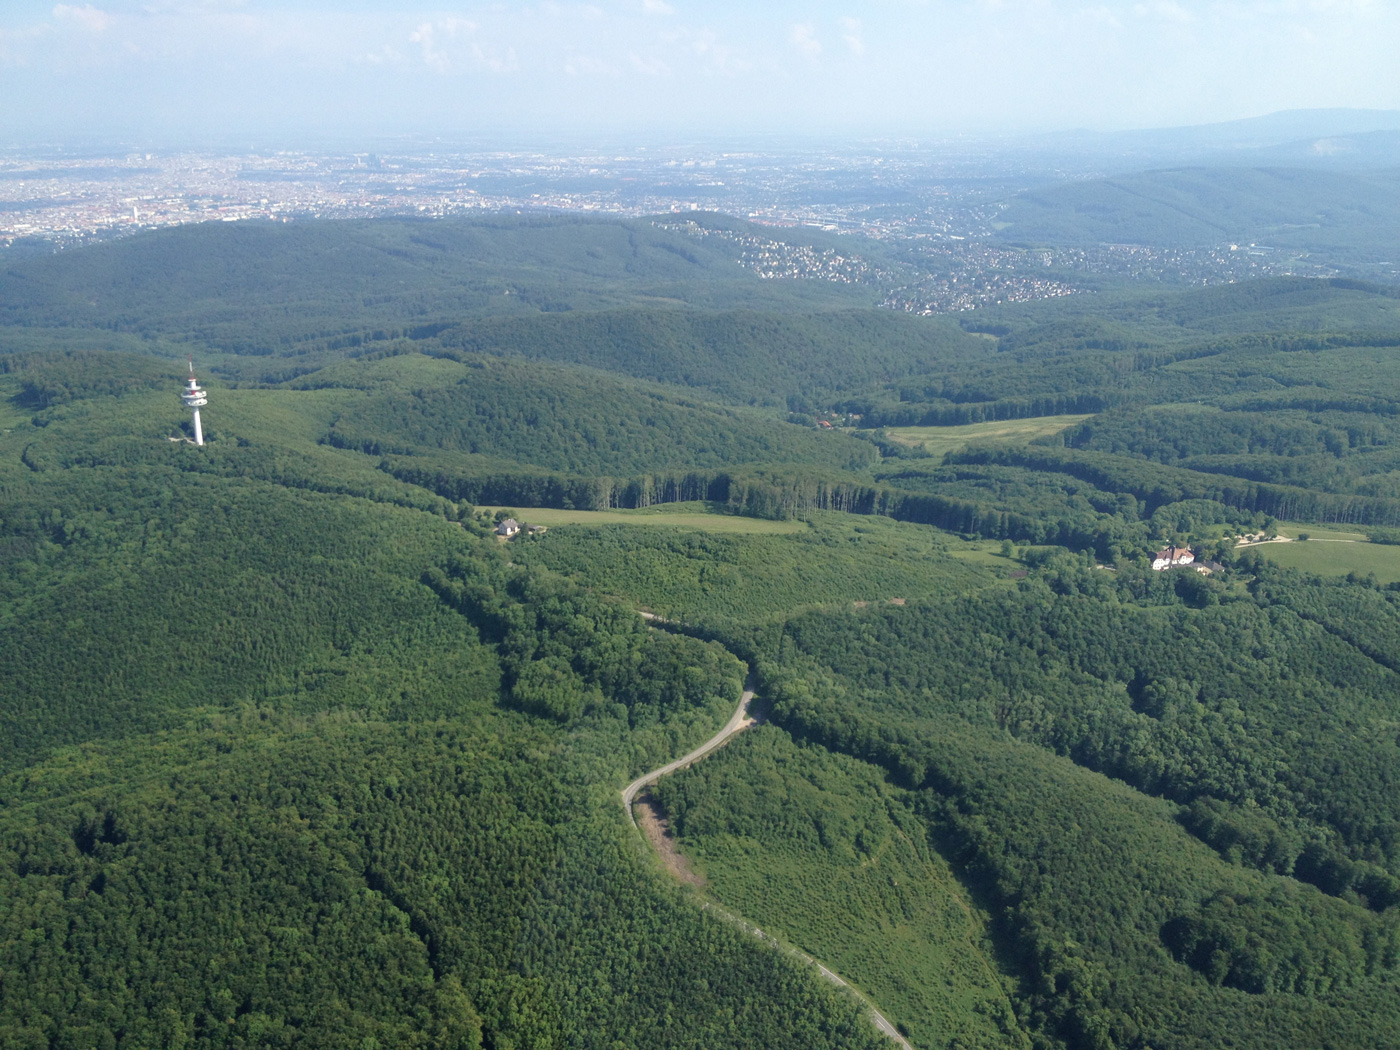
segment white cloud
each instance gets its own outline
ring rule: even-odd
[[[616,76],[619,72],[617,68],[605,60],[591,55],[575,54],[568,56],[564,64],[564,72],[571,76]]]
[[[496,48],[488,48],[477,42],[472,42],[471,53],[474,62],[479,67],[493,73],[510,73],[519,69],[519,61],[514,47]]]
[[[628,56],[633,69],[637,73],[652,76],[665,75],[670,73],[670,67],[662,60],[653,56],[643,57],[632,51]]]
[[[437,30],[433,24],[424,22],[408,38],[410,42],[419,45],[424,63],[430,67],[442,72],[450,68],[450,63],[445,53],[439,47],[437,43]]]
[[[725,43],[715,31],[708,27],[696,29],[682,27],[662,33],[659,38],[664,45],[673,49],[676,55],[675,65],[679,68],[689,64],[692,69],[697,67],[691,59],[699,59],[699,68],[728,75],[743,74],[753,67],[747,58]]]
[[[1128,126],[1145,123],[1189,123],[1306,106],[1400,107],[1400,66],[1393,61],[1394,40],[1400,39],[1400,0],[867,0],[825,5],[701,4],[668,0],[133,0],[0,0],[0,99],[0,126],[75,126],[91,114],[181,113],[186,125],[203,128],[206,114],[238,114],[252,126],[270,112],[330,114],[348,125],[359,119],[392,122],[461,112],[464,119],[536,119],[539,113],[618,124],[663,111],[724,127],[731,121],[778,127],[828,123],[833,114],[857,127],[869,120],[955,125]],[[442,77],[481,81],[483,90],[441,91],[428,82]]]
[[[1077,12],[1078,17],[1088,22],[1100,24],[1113,29],[1118,30],[1123,28],[1123,23],[1114,9],[1106,5],[1084,8]]]
[[[241,10],[247,7],[246,0],[145,0],[139,5],[141,11],[147,14],[162,14],[193,15],[213,13],[222,10]]]
[[[811,23],[799,23],[790,26],[789,40],[796,49],[808,59],[813,60],[819,57],[823,49],[821,43],[817,40],[815,26]]]
[[[1192,23],[1195,19],[1192,13],[1174,0],[1153,0],[1149,3],[1137,3],[1134,7],[1135,13],[1141,17],[1149,17],[1181,24]]]
[[[513,51],[508,57],[488,53],[474,37],[479,27],[475,21],[454,17],[448,17],[434,22],[423,22],[408,37],[409,42],[418,45],[423,64],[440,73],[456,72],[463,64],[462,55],[469,56],[470,63],[497,72],[515,67]],[[465,48],[455,46],[460,40],[466,44]]]
[[[27,66],[35,42],[52,30],[47,24],[17,29],[8,29],[0,28],[0,66]]]
[[[363,56],[363,61],[376,66],[400,64],[406,60],[404,54],[390,45],[386,44],[377,51],[368,53]]]
[[[106,12],[92,5],[77,6],[58,3],[53,9],[53,15],[56,21],[75,25],[88,32],[99,33],[110,27],[113,18]]]
[[[717,35],[712,29],[704,29],[696,31],[685,30],[678,32],[669,32],[662,38],[669,42],[678,42],[695,55],[700,56],[710,53],[714,49],[718,39]]]
[[[862,34],[862,26],[860,20],[855,18],[841,18],[840,23],[844,42],[852,53],[858,56],[865,55],[865,46]]]
[[[594,4],[565,4],[559,3],[554,0],[549,0],[539,5],[539,10],[545,14],[561,20],[576,16],[586,20],[597,21],[602,19],[604,15],[603,9]]]
[[[1300,11],[1324,14],[1368,14],[1374,12],[1384,13],[1386,4],[1383,0],[1256,0],[1254,7],[1261,12],[1292,17],[1296,16]]]

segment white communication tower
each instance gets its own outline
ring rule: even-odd
[[[181,396],[184,405],[192,410],[194,437],[194,443],[200,446],[204,445],[200,414],[200,408],[208,403],[205,391],[198,386],[197,380],[193,372],[192,357],[189,366],[190,372],[186,387]]]

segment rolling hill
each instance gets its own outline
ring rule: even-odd
[[[1057,186],[1011,198],[999,217],[1000,237],[1019,243],[1079,244],[1118,243],[1175,246],[1265,245],[1271,247],[1325,252],[1342,260],[1349,256],[1368,261],[1391,257],[1400,224],[1400,178],[1394,172],[1350,173],[1284,168],[1221,167],[1162,170]]]
[[[1287,278],[1195,290],[1130,289],[978,312],[965,325],[871,312],[816,282],[758,281],[705,238],[686,260],[636,223],[393,223],[151,236],[9,268],[0,368],[0,1046],[36,1047],[788,1048],[893,1046],[808,956],[840,971],[917,1049],[1184,1050],[1400,1046],[1400,591],[1366,574],[1400,534],[1400,298],[1387,286]],[[765,721],[650,792],[692,877],[676,884],[618,805],[621,787],[712,737],[748,685]],[[1283,518],[1347,529],[1311,575],[1282,567],[1235,537],[1275,531]],[[175,357],[199,352],[207,445],[191,444]],[[1152,572],[1150,555],[1164,543],[1193,546],[1211,572]],[[495,518],[558,507],[546,531],[499,539]],[[687,502],[668,524],[653,504]]]

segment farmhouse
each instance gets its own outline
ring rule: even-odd
[[[496,531],[499,536],[509,539],[521,531],[521,524],[515,518],[506,518],[497,525]]]
[[[1153,571],[1162,571],[1170,568],[1190,565],[1194,562],[1195,556],[1189,548],[1181,548],[1173,546],[1155,553],[1152,565]]]

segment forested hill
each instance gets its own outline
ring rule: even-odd
[[[1012,197],[998,217],[1001,237],[1020,243],[1077,244],[1114,243],[1177,246],[1215,246],[1230,243],[1322,250],[1347,248],[1369,258],[1390,258],[1376,253],[1394,244],[1400,231],[1400,177],[1395,173],[1344,173],[1309,169],[1220,167],[1155,171],[1057,186]]]
[[[323,1047],[543,1050],[864,1049],[887,1045],[853,1001],[751,928],[821,959],[877,1003],[918,1050],[1177,1050],[1400,1047],[1400,296],[1389,286],[1289,278],[1183,291],[1132,289],[979,311],[958,323],[852,307],[851,287],[757,279],[708,240],[634,223],[504,221],[180,230],[14,266],[5,276],[0,351],[0,1048]],[[732,715],[746,680],[757,684],[765,721],[653,790],[689,888],[677,885],[617,805],[621,786],[705,741]],[[208,390],[200,448],[178,394],[188,352]],[[1149,567],[1163,545],[1192,546],[1209,574]],[[1237,547],[1239,535],[1282,531],[1302,542]],[[510,515],[536,526],[507,541],[493,526]]]
[[[816,405],[836,392],[876,382],[900,378],[958,362],[981,362],[991,355],[985,341],[970,337],[950,321],[870,309],[793,314],[770,311],[685,311],[630,308],[626,310],[568,313],[526,318],[492,318],[455,325],[436,334],[436,342],[445,347],[583,365],[708,392],[729,402]]]
[[[462,466],[474,455],[577,475],[620,476],[786,464],[838,473],[870,466],[878,456],[874,446],[846,435],[818,434],[745,409],[728,409],[695,401],[662,388],[593,371],[474,355],[431,359],[412,353],[383,359],[336,364],[294,381],[293,387],[338,392],[324,437],[329,444],[370,454],[455,460]]]
[[[92,326],[183,336],[215,344],[238,332],[251,342],[258,333],[276,333],[263,352],[277,352],[286,339],[388,323],[419,324],[472,315],[532,313],[626,305],[779,308],[869,305],[873,294],[832,282],[766,282],[738,265],[734,245],[717,239],[691,237],[648,220],[496,216],[461,220],[380,219],[360,222],[212,223],[156,231],[77,252],[16,261],[0,277],[0,324]],[[276,318],[258,318],[270,308]]]
[[[733,237],[688,236],[660,220],[591,220],[572,217],[486,218],[471,220],[207,224],[155,232],[76,252],[12,262],[0,273],[0,348],[122,348],[166,354],[231,355],[217,366],[229,378],[272,382],[338,358],[381,350],[400,338],[435,347],[587,365],[635,377],[703,389],[729,402],[779,405],[924,371],[939,359],[984,355],[988,348],[949,320],[912,317],[877,308],[877,287],[830,280],[766,281],[741,264],[737,238],[760,232],[742,221],[703,215],[688,216],[688,229],[721,231]],[[790,230],[800,247],[811,238]]]
[[[370,458],[317,442],[344,389],[217,391],[206,448],[169,440],[176,375],[116,354],[94,359],[53,356],[0,375],[0,973],[0,1045],[8,1047],[424,1047],[705,1047],[874,1048],[878,1038],[856,1007],[741,931],[710,919],[655,874],[617,807],[615,787],[710,735],[738,699],[745,668],[720,646],[648,630],[633,610],[539,570],[516,568],[472,509],[386,475]]]

